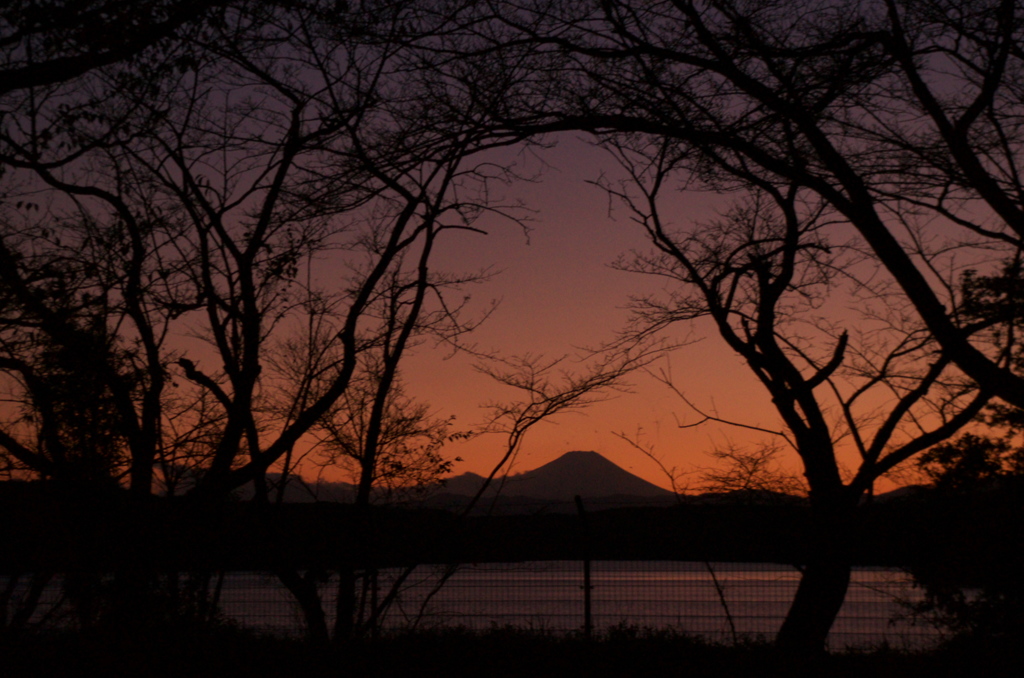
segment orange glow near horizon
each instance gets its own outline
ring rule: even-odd
[[[655,289],[647,278],[613,269],[610,264],[623,253],[648,247],[641,230],[610,202],[603,190],[586,182],[597,178],[611,160],[604,152],[576,139],[566,139],[544,159],[553,163],[538,182],[513,188],[529,209],[536,210],[528,237],[512,224],[497,224],[487,236],[459,242],[456,252],[442,255],[441,268],[458,270],[490,265],[501,271],[494,281],[471,291],[483,307],[496,298],[499,308],[468,340],[483,350],[507,354],[570,355],[565,368],[571,369],[574,355],[612,340],[627,320],[630,295]],[[510,472],[534,469],[571,450],[593,450],[646,480],[667,488],[669,481],[657,464],[616,435],[634,436],[639,428],[667,467],[682,470],[709,463],[705,454],[724,433],[708,428],[680,430],[676,421],[695,418],[669,389],[641,372],[628,379],[628,392],[606,392],[607,399],[580,410],[561,414],[533,428],[527,436]],[[443,357],[424,348],[405,369],[412,391],[432,405],[441,416],[455,414],[459,423],[472,426],[486,419],[486,403],[516,398],[516,393],[475,372],[468,356]],[[773,418],[769,399],[752,409],[760,388],[741,361],[714,336],[673,354],[671,370],[685,392],[708,404],[710,395],[720,402],[746,400],[744,408],[723,408],[722,415],[752,416],[763,425]],[[488,474],[503,455],[505,442],[501,435],[491,434],[451,446],[451,455],[463,458],[452,471]],[[687,217],[707,215],[707,206],[698,203]],[[651,369],[666,367],[663,361]]]
[[[484,351],[508,355],[573,356],[611,340],[626,321],[630,294],[658,291],[660,282],[611,268],[611,261],[633,249],[649,249],[643,232],[611,203],[603,190],[590,184],[612,162],[604,152],[578,139],[565,139],[543,158],[553,164],[537,182],[513,186],[509,192],[534,212],[529,235],[510,222],[481,223],[489,235],[457,233],[458,240],[441,251],[436,268],[464,272],[491,266],[500,272],[493,280],[467,290],[479,312],[498,300],[497,310],[466,341]],[[607,393],[608,399],[577,411],[560,414],[530,430],[512,466],[501,471],[514,473],[536,468],[572,450],[595,451],[638,476],[666,488],[670,482],[659,465],[619,436],[640,437],[667,468],[677,470],[683,487],[699,484],[699,470],[714,463],[709,453],[717,447],[782,441],[778,437],[717,423],[682,429],[700,419],[674,392],[647,374],[637,373],[628,379],[628,391]],[[777,431],[782,426],[768,395],[741,358],[728,348],[708,322],[687,327],[683,323],[670,339],[687,344],[651,366],[651,371],[670,370],[674,385],[703,410],[736,422]],[[474,358],[427,345],[420,346],[403,367],[409,394],[429,404],[438,417],[456,416],[456,430],[477,426],[487,419],[486,403],[516,398],[515,390],[498,384],[473,370]],[[449,458],[461,457],[452,473],[489,474],[506,450],[503,435],[487,434],[469,441],[452,443],[443,452]],[[684,214],[673,215],[678,225],[714,216],[713,196],[681,196]],[[798,476],[802,471],[796,453],[787,449],[782,459],[785,468]],[[882,480],[878,489],[892,489],[892,482]]]
[[[521,182],[508,188],[508,198],[520,200],[532,212],[528,234],[511,221],[485,217],[476,225],[488,233],[455,232],[439,243],[435,269],[463,273],[493,268],[494,279],[464,290],[471,296],[467,311],[482,314],[497,301],[493,314],[465,341],[482,351],[507,356],[520,355],[568,356],[564,367],[572,369],[576,357],[611,340],[626,323],[631,295],[661,292],[663,282],[612,268],[611,264],[623,254],[650,249],[644,233],[602,189],[591,184],[614,164],[605,152],[578,138],[568,137],[542,154],[549,166],[536,182]],[[605,399],[581,409],[557,415],[530,430],[512,464],[501,471],[515,473],[537,468],[574,449],[597,452],[621,467],[658,486],[671,487],[663,467],[677,472],[681,488],[698,489],[701,470],[715,463],[709,453],[717,448],[785,442],[776,436],[718,423],[689,427],[701,418],[668,387],[642,371],[627,377],[625,390],[604,393]],[[709,322],[682,323],[666,338],[683,346],[649,366],[650,372],[669,372],[674,387],[705,412],[752,427],[781,431],[782,425],[769,396],[742,359],[729,348]],[[456,416],[454,430],[476,429],[488,418],[487,403],[514,400],[518,393],[475,371],[473,356],[425,342],[410,352],[401,369],[409,395],[429,406],[436,417]],[[497,434],[487,434],[465,441],[451,443],[441,452],[448,459],[460,458],[451,473],[489,474],[505,453],[505,438]],[[713,217],[731,197],[689,192],[674,200],[672,219],[678,227]],[[198,365],[217,365],[209,347],[192,334],[181,333],[174,339]],[[304,476],[351,481],[340,468],[318,468],[309,456],[298,469]],[[315,278],[326,287],[337,285],[335,264],[326,255],[314,264]],[[803,473],[796,452],[786,449],[780,462],[789,473]],[[657,457],[661,465],[632,446],[623,436],[640,442]],[[857,460],[849,449],[841,453],[843,464],[855,470]],[[884,479],[877,484],[879,490],[893,489],[895,482]],[[525,167],[526,175],[539,168]]]

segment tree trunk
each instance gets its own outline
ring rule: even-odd
[[[849,585],[852,567],[850,555],[853,509],[845,507],[833,496],[830,501],[817,503],[812,500],[812,522],[809,546],[809,557],[791,607],[776,639],[776,645],[781,649],[801,654],[820,654],[825,652],[828,634],[844,602]]]
[[[851,564],[842,562],[816,561],[807,564],[790,609],[776,639],[777,646],[781,649],[802,654],[819,654],[825,651],[827,636],[844,601],[850,580]]]
[[[316,583],[317,576],[308,570],[305,575],[301,575],[295,570],[289,567],[277,567],[275,573],[278,578],[286,587],[298,603],[302,612],[306,628],[307,641],[316,646],[325,647],[330,643],[329,631]]]
[[[0,598],[0,628],[7,630],[21,630],[28,626],[30,620],[37,609],[46,588],[53,579],[53,574],[45,571],[36,573],[31,576],[28,590],[24,598],[18,604],[8,619],[8,607],[12,595],[17,586],[20,576],[15,574],[9,578],[7,589]]]
[[[338,574],[339,578],[336,602],[335,637],[336,642],[346,641],[353,637],[355,629],[355,617],[356,607],[355,584],[356,580],[355,567],[352,563],[343,563],[339,568]]]

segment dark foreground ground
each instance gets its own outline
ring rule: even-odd
[[[300,641],[255,635],[251,632],[222,627],[214,629],[137,629],[116,633],[105,631],[0,636],[0,676],[7,678],[64,676],[229,678],[237,675],[249,678],[272,677],[468,677],[495,678],[518,677],[683,676],[690,678],[741,676],[868,676],[875,678],[1024,676],[1024,648],[1019,640],[960,641],[928,653],[910,654],[882,648],[869,652],[845,653],[815,658],[780,655],[769,644],[752,644],[735,647],[716,646],[667,633],[623,630],[590,642],[580,637],[556,637],[539,633],[501,630],[481,634],[456,631],[419,633],[352,643],[329,649],[315,649]]]

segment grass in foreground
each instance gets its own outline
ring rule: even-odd
[[[885,648],[817,657],[784,656],[767,643],[751,643],[734,646],[719,645],[665,631],[625,628],[589,641],[579,636],[558,636],[540,631],[497,629],[486,632],[448,630],[395,634],[373,640],[354,641],[332,648],[315,648],[299,640],[262,635],[228,626],[208,628],[136,629],[117,633],[107,630],[49,632],[0,636],[0,676],[12,678],[44,676],[165,677],[209,678],[300,676],[304,678],[379,678],[425,676],[504,678],[558,676],[685,676],[689,678],[721,678],[731,676],[807,676],[897,678],[956,676],[1024,676],[1024,653],[1019,642],[961,641],[930,652],[910,653]]]

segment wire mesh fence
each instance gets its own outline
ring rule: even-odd
[[[627,627],[666,629],[723,643],[772,637],[779,629],[801,578],[796,567],[767,563],[720,563],[661,561],[595,561],[591,563],[589,592],[584,583],[584,566],[582,561],[534,561],[530,562],[435,565],[360,571],[356,580],[357,615],[364,621],[374,609],[383,610],[377,625],[386,630],[457,627],[475,630],[510,627],[557,633],[578,632],[585,628],[588,594],[591,626],[596,633]],[[918,650],[932,646],[940,640],[940,631],[909,614],[909,606],[922,597],[908,574],[895,568],[855,568],[846,600],[828,639],[831,649],[882,645]],[[294,598],[273,574],[255,572],[229,572],[211,578],[209,588],[220,616],[244,626],[281,634],[302,634],[305,622]],[[40,594],[32,614],[32,623],[58,625],[73,620],[73,605],[58,575],[35,592]],[[32,594],[32,579],[2,578],[6,621]],[[328,624],[333,625],[338,589],[338,576],[324,576],[318,588]]]
[[[593,561],[588,592],[581,561],[558,560],[450,565],[419,565],[411,569],[389,568],[359,571],[356,581],[357,614],[364,621],[374,608],[384,610],[377,622],[381,629],[431,629],[453,627],[480,630],[509,627],[557,633],[580,632],[587,625],[587,596],[589,592],[590,623],[597,634],[624,627],[663,629],[723,642],[773,637],[781,624],[801,577],[797,567],[770,563],[685,562],[671,561]],[[856,567],[844,605],[828,640],[831,648],[876,646],[881,644],[912,649],[933,646],[941,637],[939,630],[909,616],[909,605],[922,597],[909,576],[898,568]],[[236,571],[211,578],[210,590],[221,617],[246,627],[287,635],[302,634],[304,622],[293,595],[272,574]],[[54,577],[41,586],[30,578],[1,578],[6,624],[34,593],[38,595],[30,620],[34,625],[57,625],[73,623],[75,609],[61,577]],[[329,625],[333,625],[339,578],[326,575],[318,588]]]

